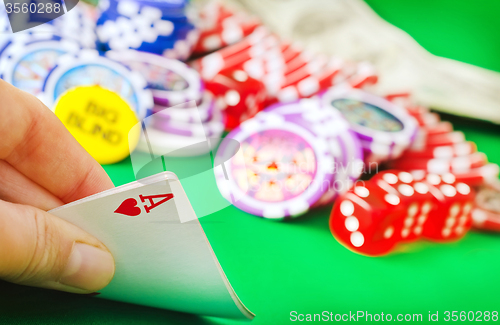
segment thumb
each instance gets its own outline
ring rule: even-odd
[[[0,278],[15,283],[77,293],[89,293],[98,291],[107,285],[113,277],[115,268],[113,257],[104,245],[86,232],[75,226],[42,210],[29,206],[0,201]]]

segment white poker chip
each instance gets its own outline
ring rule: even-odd
[[[42,90],[44,81],[49,73],[54,67],[59,57],[69,53],[76,54],[82,47],[74,40],[54,38],[47,40],[43,40],[29,36],[23,36],[21,33],[20,37],[16,37],[4,51],[0,57],[0,77],[11,84],[20,89],[28,92],[34,95],[38,95]]]
[[[165,106],[171,106],[186,102],[193,100],[200,102],[203,92],[203,85],[199,73],[181,61],[166,58],[158,55],[132,50],[126,50],[122,51],[107,51],[106,56],[111,59],[126,65],[135,71],[139,72],[143,75],[152,91],[156,103]]]
[[[334,87],[321,96],[324,104],[340,111],[349,122],[354,132],[356,132],[360,139],[379,144],[389,146],[395,145],[399,148],[407,148],[411,143],[417,131],[417,123],[415,119],[402,109],[385,99],[358,89],[346,87]]]
[[[168,133],[176,134],[195,137],[221,137],[224,130],[224,117],[222,112],[218,109],[214,109],[210,119],[203,122],[199,118],[192,122],[182,122],[174,120],[166,120],[161,117],[162,112],[159,112],[154,115],[153,126],[157,129],[162,130]],[[170,110],[172,108],[167,108],[166,111]]]
[[[123,65],[100,55],[97,51],[87,49],[81,51],[77,54],[67,54],[62,56],[58,59],[57,64],[50,73],[45,81],[43,89],[43,93],[39,95],[40,100],[46,104],[49,108],[53,108],[59,97],[67,91],[75,87],[82,86],[98,85],[119,94],[131,107],[136,113],[138,118],[141,120],[147,116],[151,111],[153,106],[153,99],[151,91],[147,87],[147,83],[140,73],[132,71]]]

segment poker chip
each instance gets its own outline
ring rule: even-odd
[[[53,108],[59,97],[70,89],[79,86],[98,85],[114,92],[121,96],[130,106],[140,120],[147,116],[150,112],[153,106],[153,101],[151,91],[146,89],[147,84],[143,77],[137,72],[133,72],[124,66],[103,56],[99,56],[98,52],[94,50],[85,49],[76,54],[67,54],[62,56],[58,59],[57,64],[47,77],[44,83],[43,90],[39,97],[49,108]]]
[[[269,42],[265,40],[270,37],[267,29],[262,27],[257,29],[249,36],[242,41],[207,55],[191,63],[192,66],[200,72],[200,74],[204,80],[209,80],[213,78],[221,71],[225,69],[235,68],[237,65],[241,65],[252,58],[262,55],[269,47]],[[270,40],[276,42],[275,37]]]
[[[56,64],[58,58],[62,55],[70,53],[75,54],[81,49],[80,45],[74,41],[69,39],[62,39],[59,37],[55,36],[47,40],[40,40],[39,38],[27,37],[14,38],[12,43],[7,47],[0,57],[0,74],[1,78],[18,88],[34,95],[38,95],[42,91],[44,80]]]
[[[166,112],[171,109],[169,108],[154,114],[153,125],[156,129],[169,133],[185,136],[198,137],[216,137],[220,138],[224,130],[224,124],[222,112],[217,109],[213,110],[213,113],[210,119],[203,122],[198,121],[198,123],[164,120],[161,116],[164,111]],[[211,106],[213,107],[213,102],[211,102]]]
[[[451,158],[455,157],[466,156],[477,152],[477,147],[475,143],[469,141],[460,143],[446,146],[441,146],[427,147],[422,150],[417,150],[419,151],[408,149],[404,154],[404,158]]]
[[[409,113],[415,118],[420,126],[424,126],[431,127],[436,125],[440,122],[440,118],[438,114],[434,113],[426,112],[422,114],[420,113],[413,113],[410,111]]]
[[[455,177],[457,181],[462,182],[470,186],[476,187],[481,185],[488,184],[497,180],[500,172],[500,167],[496,164],[490,163],[478,168],[474,168],[466,171],[453,172],[453,176]],[[410,172],[415,179],[422,179],[428,172],[424,170],[411,170]]]
[[[325,106],[321,105],[320,101],[316,99],[302,99],[296,102],[276,104],[265,109],[266,112],[273,112],[284,116],[286,120],[298,124],[307,128],[317,136],[326,140],[328,145],[335,160],[334,165],[335,179],[333,184],[324,196],[318,203],[330,203],[338,193],[342,193],[346,191],[351,187],[353,182],[359,178],[363,169],[363,153],[358,139],[355,133],[350,129],[349,124],[340,113]],[[330,197],[327,201],[326,197]]]
[[[157,55],[131,50],[124,51],[108,51],[105,55],[109,58],[124,64],[134,71],[140,72],[147,81],[148,85],[152,92],[155,103],[164,106],[172,106],[192,100],[200,103],[203,91],[203,86],[198,72],[178,60],[168,59]]]
[[[473,209],[472,214],[473,227],[477,229],[498,232],[500,232],[500,188],[499,181],[497,180],[487,185],[484,185],[478,189],[475,200],[476,207]]]
[[[334,171],[334,179],[323,196],[314,204],[318,206],[331,203],[338,195],[347,191],[360,176],[363,170],[363,161],[362,150],[359,141],[354,132],[350,130],[349,125],[340,113],[321,105],[320,101],[316,99],[302,99],[302,100],[290,103],[282,103],[273,105],[265,109],[266,112],[272,112],[284,116],[285,120],[298,124],[308,129],[316,136],[325,139],[328,145],[334,160],[333,173]]]
[[[200,31],[200,36],[198,41],[194,48],[193,53],[197,55],[205,54],[225,47],[232,44],[240,43],[243,39],[254,31],[260,24],[259,20],[248,15],[237,12],[231,8],[226,7],[217,1],[211,1],[200,10],[199,18],[197,26]]]
[[[498,179],[499,173],[499,165],[490,163],[478,168],[475,168],[463,173],[454,173],[455,177],[459,180],[471,186],[477,186],[483,184],[487,184],[492,182]]]
[[[201,103],[196,105],[192,102],[181,104],[171,107],[156,105],[153,110],[155,114],[156,119],[173,123],[194,123],[198,121],[205,122],[212,118],[212,115],[215,109],[215,103],[211,94],[207,91],[205,91]]]
[[[162,55],[168,58],[184,60],[188,58],[194,45],[198,38],[198,33],[186,15],[186,1],[157,1],[109,0],[106,6],[101,7],[101,14],[97,22],[97,35],[101,46],[106,50],[121,50],[132,49]]]
[[[340,112],[349,123],[352,129],[361,141],[362,148],[364,149],[366,162],[377,162],[391,158],[396,158],[401,155],[404,150],[409,147],[417,131],[417,125],[414,119],[401,109],[390,102],[382,98],[357,89],[342,87],[335,87],[321,95],[322,100],[325,105]]]
[[[441,134],[429,135],[425,137],[415,139],[415,140],[410,147],[410,150],[419,151],[425,148],[443,146],[448,146],[456,144],[465,142],[465,137],[463,133],[459,131],[452,132]]]
[[[14,43],[14,42],[19,43],[23,42],[28,43],[38,41],[48,41],[60,39],[60,37],[50,33],[21,32],[13,34],[12,33],[9,26],[9,30],[4,33],[0,33],[0,58],[8,47]]]
[[[137,144],[140,135],[135,130],[134,126],[139,122],[133,110],[125,100],[116,93],[96,85],[74,87],[63,93],[58,100],[54,109],[56,115],[74,137],[96,161],[102,164],[112,164],[122,160],[127,157]]]
[[[477,152],[470,155],[451,158],[439,158],[435,159],[417,158],[406,158],[397,160],[390,163],[391,166],[396,169],[407,170],[425,170],[430,173],[441,174],[452,172],[453,173],[465,173],[473,169],[484,166],[487,162],[487,156],[483,153]]]
[[[283,116],[270,112],[261,112],[251,119],[243,123],[226,137],[221,144],[217,152],[216,159],[231,158],[224,165],[224,169],[220,168],[214,170],[220,192],[228,201],[233,202],[232,197],[240,197],[238,201],[234,202],[235,206],[251,214],[273,219],[279,219],[301,215],[306,212],[325,193],[324,183],[331,184],[333,177],[331,170],[334,161],[326,141],[317,137],[306,128],[286,120]],[[239,159],[232,155],[231,139],[240,143],[244,159]],[[247,178],[249,186],[248,191],[241,186]],[[232,175],[227,183],[227,174]]]
[[[453,127],[451,123],[446,121],[442,121],[434,125],[420,128],[427,136],[431,136],[440,134],[444,134],[453,132]]]

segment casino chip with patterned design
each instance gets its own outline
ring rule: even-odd
[[[311,207],[326,191],[325,183],[330,184],[333,179],[332,169],[333,163],[333,158],[325,140],[314,136],[310,130],[297,124],[288,121],[281,115],[270,112],[261,112],[252,119],[243,123],[229,134],[219,147],[217,156],[226,156],[225,151],[231,149],[229,139],[237,140],[240,144],[244,159],[231,158],[226,165],[226,173],[232,175],[230,185],[225,180],[225,175],[220,170],[216,170],[216,176],[221,194],[230,201],[232,196],[241,197],[234,205],[243,210],[255,215],[273,219],[281,219],[300,215],[308,211]],[[248,179],[249,188],[247,193],[242,193],[243,189],[239,185],[241,179]]]

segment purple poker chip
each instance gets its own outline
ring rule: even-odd
[[[153,123],[153,127],[164,132],[188,137],[221,137],[224,129],[223,113],[218,109],[214,109],[211,119],[204,122],[198,121],[198,123],[182,122],[167,120],[161,118],[157,118],[161,112],[154,115]]]
[[[335,176],[332,183],[328,184],[328,189],[322,197],[318,200],[317,205],[324,205],[332,202],[339,194],[347,191],[359,177],[363,170],[363,154],[361,146],[358,139],[355,134],[350,128],[349,124],[340,113],[327,107],[322,105],[317,99],[304,99],[292,103],[282,104],[278,104],[268,107],[266,111],[280,114],[288,121],[298,124],[311,130],[317,137],[321,137],[326,140],[334,159],[334,164],[332,167]]]
[[[253,118],[244,122],[226,136],[219,148],[215,160],[225,161],[224,157],[230,157],[224,164],[224,168],[215,168],[214,171],[220,192],[228,201],[233,202],[235,197],[240,198],[233,203],[236,207],[251,214],[272,219],[280,219],[298,216],[308,211],[326,191],[324,184],[332,183],[333,175],[331,170],[334,163],[334,159],[325,139],[318,137],[307,128],[287,120],[284,116],[271,112],[260,112]],[[234,140],[241,144],[237,154],[232,156]]]
[[[162,121],[188,123],[194,123],[197,121],[205,122],[211,119],[215,109],[215,102],[212,95],[208,92],[206,90],[200,103],[196,104],[192,101],[182,104],[176,105],[172,107],[166,107],[156,104],[153,110],[157,119],[161,119]]]
[[[414,118],[405,111],[385,99],[358,89],[354,89],[346,87],[334,87],[321,95],[321,99],[324,105],[332,108],[341,113],[348,122],[353,130],[362,142],[363,147],[368,153],[372,149],[367,147],[366,143],[375,143],[376,151],[382,146],[386,148],[397,148],[392,154],[388,152],[387,157],[394,157],[403,152],[411,143],[417,131],[417,124]]]
[[[126,50],[122,51],[110,51],[106,52],[106,56],[113,60],[117,61],[142,74],[147,81],[148,85],[152,92],[155,104],[168,107],[193,100],[199,104],[202,98],[204,87],[198,72],[182,62],[174,59],[168,59],[159,55],[133,50]]]

